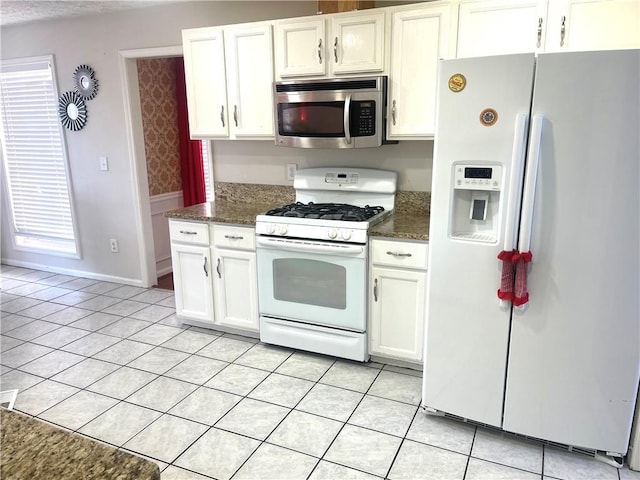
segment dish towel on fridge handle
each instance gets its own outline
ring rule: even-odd
[[[532,254],[530,250],[526,252],[521,252],[514,255],[512,260],[515,265],[515,277],[514,294],[512,302],[514,306],[521,307],[528,303],[529,299],[529,294],[527,288],[527,276],[528,268],[527,264],[532,261]]]

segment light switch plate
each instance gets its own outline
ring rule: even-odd
[[[109,170],[108,163],[108,158],[105,156],[101,156],[99,157],[100,163],[100,170],[104,171],[108,171]]]

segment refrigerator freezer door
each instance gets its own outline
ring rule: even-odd
[[[500,283],[501,265],[497,257],[503,247],[506,221],[507,199],[514,188],[509,183],[515,138],[526,133],[522,126],[522,115],[529,116],[535,59],[533,53],[477,59],[444,60],[440,64],[437,127],[432,188],[425,361],[423,388],[423,402],[425,406],[495,426],[501,426],[510,316],[510,310],[500,309],[497,292]],[[486,219],[470,218],[473,190],[454,190],[454,170],[457,165],[475,165],[486,167],[492,165],[502,168],[501,189],[491,193]],[[495,233],[491,241],[467,239],[454,230],[456,222],[478,228],[491,220]],[[470,181],[485,182],[482,178],[471,178]],[[517,228],[517,223],[511,222],[511,229]]]
[[[538,56],[532,115],[541,114],[544,118],[531,238],[532,261],[529,265],[529,306],[523,311],[513,311],[503,428],[509,431],[584,448],[623,453],[627,450],[638,385],[640,358],[640,312],[638,298],[640,287],[639,225],[640,213],[640,175],[639,120],[640,50],[546,54]]]

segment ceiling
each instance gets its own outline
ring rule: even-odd
[[[0,26],[5,26],[66,17],[76,17],[146,7],[166,3],[174,3],[181,0],[133,0],[129,1],[111,0],[86,0],[82,1],[60,0],[0,0]]]

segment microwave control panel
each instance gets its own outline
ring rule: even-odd
[[[376,102],[372,100],[368,101],[352,101],[351,106],[350,127],[351,135],[355,137],[366,136],[372,136],[376,134],[375,128],[376,114]]]

